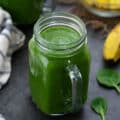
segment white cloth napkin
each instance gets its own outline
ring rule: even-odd
[[[1,113],[0,116],[0,120],[5,120],[5,119]]]
[[[25,35],[13,25],[13,24],[10,14],[4,10],[0,7],[0,88],[1,90],[3,86],[8,82],[11,72],[11,59],[12,53],[19,49],[20,47],[24,45],[25,37]],[[5,120],[5,119],[0,113],[0,120]]]
[[[13,25],[13,24],[10,14],[2,9],[1,7],[0,10],[0,90],[8,81],[10,76],[11,70],[11,57],[12,53],[18,49],[22,46],[23,46],[25,38],[25,35]]]

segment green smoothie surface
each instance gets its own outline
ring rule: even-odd
[[[70,27],[66,26],[53,26],[49,27],[40,32],[42,38],[43,38],[51,43],[60,44],[68,44],[79,40],[80,39],[80,35],[77,31]]]

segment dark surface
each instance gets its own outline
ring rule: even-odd
[[[83,107],[80,112],[77,113],[73,115],[73,114],[68,115],[59,117],[50,117],[45,115],[36,108],[33,104],[31,100],[29,89],[28,80],[28,53],[27,44],[32,34],[32,26],[30,27],[23,27],[21,28],[25,33],[27,36],[26,43],[24,47],[20,50],[15,53],[14,53],[12,61],[12,72],[11,77],[8,84],[4,87],[2,91],[0,91],[0,112],[4,115],[7,120],[69,120],[100,120],[100,117],[93,112],[90,107],[90,102],[93,98],[97,96],[101,96],[105,97],[108,101],[108,105],[107,120],[119,120],[120,118],[120,97],[115,90],[109,90],[99,86],[96,80],[96,71],[102,68],[107,67],[112,67],[115,69],[120,70],[120,63],[119,63],[112,65],[104,62],[103,60],[102,53],[102,49],[104,41],[104,36],[102,32],[97,32],[91,29],[92,28],[87,28],[88,32],[88,41],[91,53],[92,60],[91,61],[91,67],[90,78],[89,87],[88,98],[87,102]]]

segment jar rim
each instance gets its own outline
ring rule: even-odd
[[[86,28],[84,22],[78,17],[70,13],[66,12],[54,12],[50,13],[46,13],[45,15],[42,15],[36,23],[34,27],[34,32],[36,41],[41,45],[47,49],[57,50],[59,51],[73,48],[77,46],[82,44],[84,42],[87,35]],[[48,21],[50,20],[48,19],[54,20],[50,23],[51,25],[51,26],[56,25],[57,25],[54,21],[55,18],[59,18],[58,19],[62,18],[67,19],[73,22],[80,27],[81,31],[77,30],[80,35],[80,39],[76,40],[73,42],[61,44],[50,42],[47,40],[46,40],[40,36],[40,32],[44,29],[41,28],[43,27],[47,27],[45,26],[48,25],[49,27],[49,24],[44,25],[42,24],[44,24]],[[60,24],[59,22],[59,25],[65,25],[62,23]],[[41,25],[42,27],[40,27]],[[71,27],[70,25],[69,27]]]

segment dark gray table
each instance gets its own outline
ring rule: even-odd
[[[32,26],[28,26],[30,27],[21,27],[21,28],[25,33],[27,36],[26,43],[23,48],[15,53],[14,53],[12,61],[12,72],[11,77],[8,84],[4,87],[2,91],[0,91],[0,113],[3,113],[7,120],[69,120],[100,120],[100,117],[93,112],[90,107],[90,100],[97,96],[101,96],[105,97],[108,101],[108,104],[109,108],[107,114],[107,120],[119,120],[120,118],[120,95],[117,94],[115,90],[109,90],[99,86],[96,80],[96,71],[103,67],[112,68],[118,70],[120,70],[120,62],[117,63],[113,65],[108,63],[105,63],[102,56],[102,49],[104,41],[104,37],[102,32],[97,32],[91,29],[92,28],[87,28],[88,30],[88,41],[91,53],[92,60],[91,61],[91,67],[90,78],[89,87],[88,100],[86,104],[83,107],[80,112],[77,113],[59,117],[50,117],[45,115],[37,109],[33,103],[32,103],[29,90],[28,79],[28,42],[31,37],[32,33]]]

